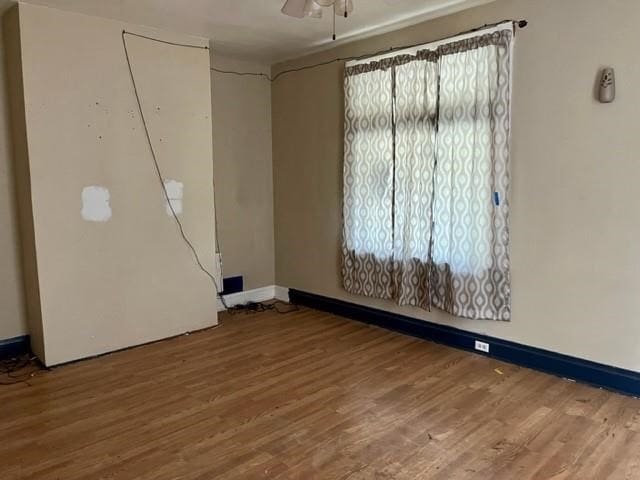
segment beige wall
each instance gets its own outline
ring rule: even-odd
[[[247,290],[274,284],[274,243],[271,126],[271,87],[269,82],[262,77],[240,76],[212,72],[214,170],[217,191],[216,196],[220,247],[222,254],[224,277],[240,275],[244,276],[244,288]],[[215,44],[211,62],[216,69],[246,72],[269,72],[269,67],[251,62],[241,61],[215,54]]]
[[[19,8],[11,8],[5,17],[4,31],[6,43],[7,73],[11,119],[12,146],[14,177],[20,232],[22,271],[28,330],[33,348],[35,354],[44,360],[44,345],[40,288],[38,274],[32,201],[26,126],[26,114],[23,77]]]
[[[3,33],[3,22],[0,22],[0,252],[0,318],[0,340],[25,335],[28,331],[25,314],[20,263],[20,253],[14,182],[14,173],[12,157],[11,127],[8,88],[6,77],[6,44]],[[0,10],[0,15],[5,14]]]
[[[640,64],[635,53],[640,40],[640,2],[629,0],[500,0],[494,3],[275,67],[274,70],[338,56],[360,54],[394,46],[433,40],[504,18],[526,18],[531,25],[518,33],[515,60],[512,151],[511,242],[513,274],[513,320],[509,323],[461,320],[436,312],[399,308],[390,303],[349,295],[340,288],[339,257],[341,214],[342,125],[342,66],[336,64],[285,76],[274,84],[272,93],[276,256],[276,283],[282,285],[393,311],[629,369],[640,371],[640,263],[637,179],[640,175],[637,111],[640,104]],[[592,98],[598,69],[606,64],[616,67],[618,94],[615,104],[601,105]]]
[[[191,253],[181,239],[173,218],[169,216],[143,131],[125,59],[121,37],[122,29],[179,42],[208,45],[206,40],[33,5],[20,4],[20,32],[30,178],[44,345],[34,347],[48,366],[170,336],[217,324],[215,291],[209,279],[196,268]],[[184,183],[184,209],[179,219],[208,270],[214,271],[214,246],[212,170],[212,132],[209,60],[207,50],[182,48],[128,36],[131,61],[163,177]],[[80,216],[82,189],[93,184],[110,189],[113,215],[107,223],[88,222]]]
[[[640,332],[637,270],[640,258],[634,245],[640,229],[636,221],[634,185],[638,170],[635,154],[640,146],[634,114],[639,100],[640,69],[631,52],[640,39],[633,22],[640,15],[640,5],[632,0],[602,2],[595,0],[502,0],[486,6],[346,46],[286,65],[293,65],[340,55],[359,54],[395,45],[431,40],[482,24],[509,17],[529,19],[530,26],[519,33],[516,50],[513,125],[512,257],[513,261],[513,321],[508,324],[468,321],[413,309],[400,309],[391,303],[350,296],[340,288],[339,273],[342,143],[342,66],[328,66],[283,77],[273,85],[272,100],[275,219],[276,283],[369,305],[631,369],[640,370]],[[215,173],[218,180],[219,227],[225,275],[244,274],[247,289],[273,283],[270,214],[269,153],[268,82],[254,78],[213,75]],[[0,339],[25,334],[11,179],[5,89],[0,91],[0,247],[4,251],[0,272]],[[613,105],[600,105],[593,100],[592,91],[599,66],[616,66],[619,98]],[[215,56],[215,65],[262,68]]]
[[[271,87],[269,82],[262,78],[236,76],[212,72],[213,133],[214,173],[217,180],[216,204],[218,216],[219,240],[223,258],[223,268],[225,276],[243,275],[246,290],[274,284],[273,188],[271,154]],[[0,247],[4,253],[0,273],[0,299],[4,308],[0,316],[0,339],[9,338],[29,333],[24,312],[23,285],[20,264],[20,252],[15,215],[14,186],[10,146],[9,104],[5,87],[4,60],[0,66],[0,180],[2,187],[0,194],[7,198],[0,203]],[[239,60],[215,54],[214,45],[211,65],[222,69],[270,72],[267,65]],[[4,44],[4,38],[0,35],[0,43]]]

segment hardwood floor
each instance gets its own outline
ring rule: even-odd
[[[626,397],[311,310],[305,309],[284,316],[272,312],[250,315],[223,316],[218,328],[61,367],[41,374],[26,384],[0,386],[0,477],[4,479],[177,479],[188,480],[235,479],[556,479],[640,479],[640,400]]]

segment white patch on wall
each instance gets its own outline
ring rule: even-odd
[[[176,215],[180,215],[183,211],[183,207],[182,203],[184,187],[182,183],[175,180],[165,180],[164,183],[165,189],[171,205],[170,207],[165,198],[166,211],[168,216],[173,216],[171,209],[172,206]]]
[[[81,215],[84,220],[94,222],[106,222],[111,218],[112,212],[110,205],[110,193],[107,188],[99,186],[88,186],[82,189],[82,204]]]

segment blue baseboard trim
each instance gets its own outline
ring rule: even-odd
[[[293,289],[289,289],[290,302],[328,312],[355,320],[431,341],[472,352],[514,364],[625,394],[640,397],[640,372],[631,371],[517,343],[413,318],[398,314]],[[486,354],[475,350],[475,340],[490,343],[490,353]]]
[[[0,341],[0,360],[10,358],[24,354],[30,352],[30,343],[29,336],[22,336],[1,340]]]

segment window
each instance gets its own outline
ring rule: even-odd
[[[374,62],[348,67],[345,76],[345,127],[343,265],[343,286],[352,293],[396,300],[399,304],[419,306],[428,309],[433,305],[460,317],[510,320],[510,281],[508,249],[508,175],[510,112],[510,79],[512,32],[509,28],[420,51],[413,55],[401,55]]]

